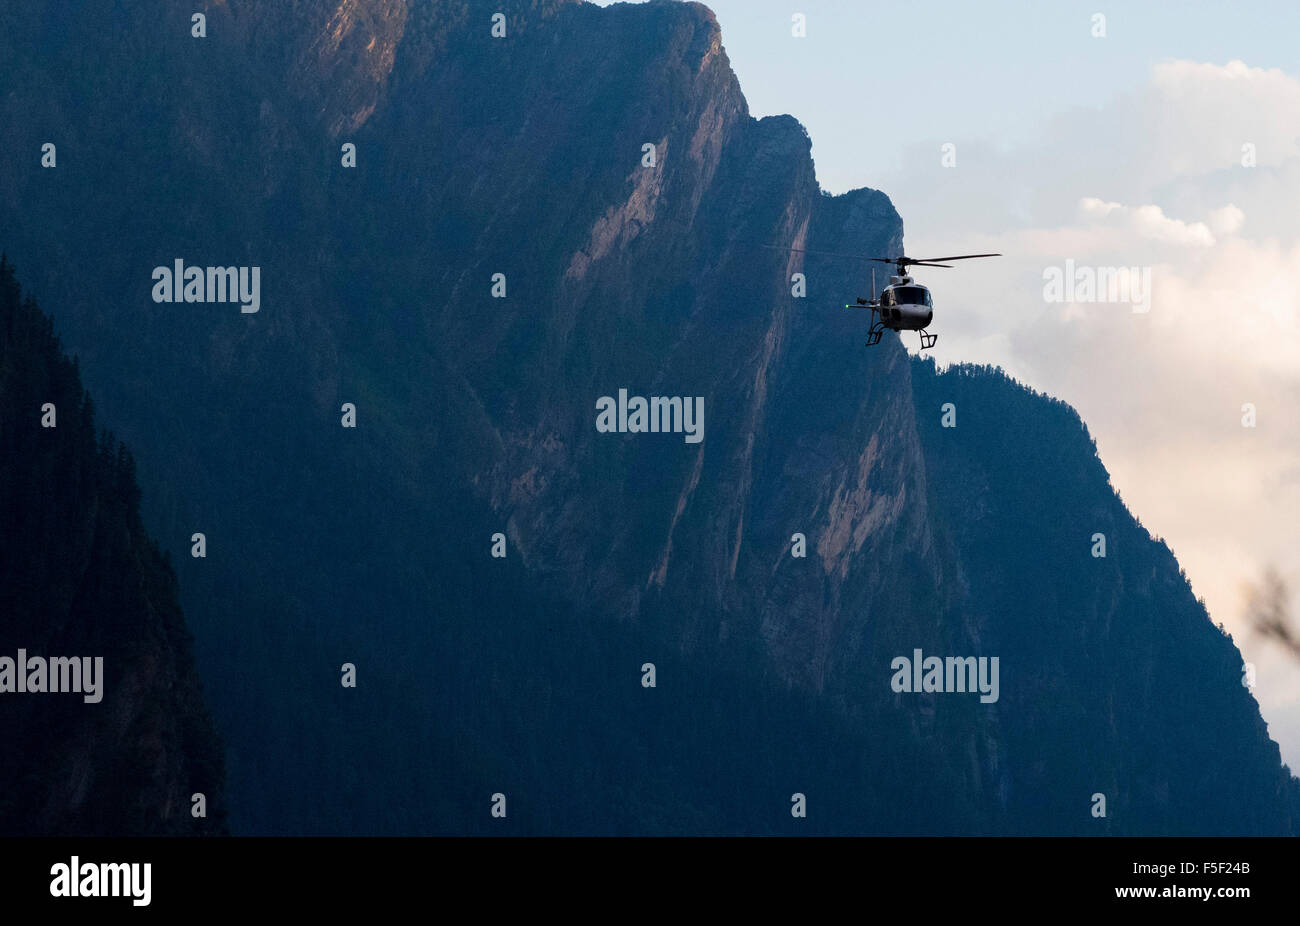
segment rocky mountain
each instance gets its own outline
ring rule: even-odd
[[[1076,418],[997,375],[918,368],[894,337],[865,351],[865,318],[840,306],[867,287],[859,267],[764,248],[770,244],[875,254],[901,251],[903,222],[880,191],[827,196],[817,186],[807,135],[793,117],[752,118],[708,9],[672,1],[603,8],[562,0],[210,2],[95,5],[48,0],[0,8],[0,229],[44,304],[51,305],[102,407],[137,453],[148,524],[174,556],[211,707],[228,744],[232,828],[259,833],[1015,833],[1292,832],[1298,793],[1240,680],[1240,655],[1192,598],[1172,559],[1124,511]],[[1001,699],[893,691],[891,662],[914,653],[1001,658]],[[153,302],[153,269],[190,265],[260,267],[260,305]],[[597,402],[623,390],[630,396],[703,397],[703,436],[598,431]],[[1246,757],[1205,748],[1205,723],[1218,723]],[[958,404],[961,426],[940,428],[934,400]],[[1114,531],[1106,559],[1090,556],[1092,533]],[[192,532],[208,537],[207,557],[189,556]],[[807,796],[808,817],[791,817],[793,793]],[[57,167],[41,167],[43,143],[57,145]],[[505,819],[489,815],[494,793],[510,802]],[[342,664],[356,666],[357,687],[340,685]],[[1093,794],[1108,795],[1108,816],[1093,816]]]
[[[1245,683],[1241,655],[1229,636],[1213,624],[1166,544],[1150,535],[1118,499],[1084,424],[1070,406],[1026,388],[994,369],[961,365],[939,373],[932,362],[913,362],[912,384],[927,470],[930,505],[944,547],[955,555],[962,621],[980,649],[1001,654],[1006,675],[991,730],[971,739],[971,753],[984,755],[1004,807],[1004,828],[1015,833],[1043,831],[1028,821],[1067,814],[1082,791],[1107,795],[1107,830],[1169,834],[1232,833],[1295,834],[1296,781],[1286,769]]]
[[[77,362],[64,356],[49,317],[21,293],[12,267],[0,256],[0,505],[4,528],[0,533],[0,731],[10,757],[0,768],[0,833],[7,835],[141,835],[221,833],[225,828],[222,749],[203,701],[170,563],[142,528],[132,455],[106,431],[96,436],[94,406],[81,384]]]

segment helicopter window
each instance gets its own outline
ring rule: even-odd
[[[894,304],[894,290],[886,288],[882,293],[881,298],[882,305],[889,306]]]
[[[895,287],[894,294],[898,303],[911,305],[932,306],[930,292],[924,287],[916,286]]]

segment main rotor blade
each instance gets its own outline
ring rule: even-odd
[[[927,264],[951,260],[964,259],[981,258],[985,257],[1002,256],[999,252],[991,254],[977,254],[921,259],[914,261],[909,261],[910,263]]]
[[[962,255],[923,259],[912,259],[904,257],[894,258],[883,258],[799,248],[784,247],[762,244],[764,248],[782,251],[838,258],[886,263],[896,265],[904,265],[949,267],[941,261],[1003,256],[999,253]]]
[[[846,254],[816,250],[797,248],[775,246],[763,244],[760,247],[781,251],[810,254],[811,255],[832,257],[857,260],[867,260],[871,259],[860,255]]]
[[[908,266],[919,266],[950,267],[948,265],[929,260],[915,260],[907,258],[886,259],[884,258],[870,258],[871,261],[881,262],[897,266],[904,269]]]

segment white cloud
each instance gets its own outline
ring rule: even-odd
[[[1210,226],[1217,235],[1230,235],[1239,232],[1245,224],[1245,214],[1240,208],[1230,203],[1222,208],[1211,210],[1210,215]]]
[[[1115,202],[1105,202],[1094,197],[1084,197],[1079,201],[1080,213],[1084,218],[1094,220],[1117,219],[1143,237],[1174,244],[1197,246],[1209,246],[1215,244],[1215,237],[1204,222],[1189,223],[1168,217],[1159,206],[1147,204],[1131,208]]]
[[[933,273],[938,360],[998,363],[1018,378],[1076,405],[1096,438],[1104,461],[1129,507],[1176,551],[1196,591],[1261,671],[1255,693],[1289,764],[1300,770],[1300,672],[1248,631],[1240,589],[1270,563],[1295,579],[1300,573],[1294,526],[1300,523],[1300,414],[1300,225],[1293,207],[1300,194],[1300,80],[1275,69],[1168,60],[1153,67],[1146,85],[1100,109],[1062,113],[1050,122],[1039,145],[1010,151],[959,139],[964,156],[956,168],[940,169],[931,158],[908,158],[902,175],[880,179],[907,222],[909,252],[1001,251],[1006,257]],[[1050,304],[1043,299],[1043,272],[1068,260],[1097,267],[1150,267],[1152,302],[1146,315],[1111,303]],[[1256,406],[1257,427],[1241,426],[1244,403]],[[1257,167],[1242,166],[1242,145],[1254,144]]]

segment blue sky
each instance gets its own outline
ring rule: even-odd
[[[1045,116],[1074,106],[1097,107],[1139,84],[1155,62],[1168,57],[1221,63],[1240,58],[1253,66],[1297,72],[1300,61],[1300,4],[1292,0],[1123,2],[939,2],[920,0],[891,4],[842,0],[714,0],[708,3],[722,26],[725,46],[754,115],[795,114],[810,132],[821,185],[832,193],[877,184],[882,173],[898,166],[904,144],[935,138],[981,138],[995,146],[1023,143],[1040,133]],[[806,38],[791,37],[792,15],[806,15]],[[1092,37],[1093,14],[1106,16],[1106,38]],[[903,144],[882,144],[885,131]]]

